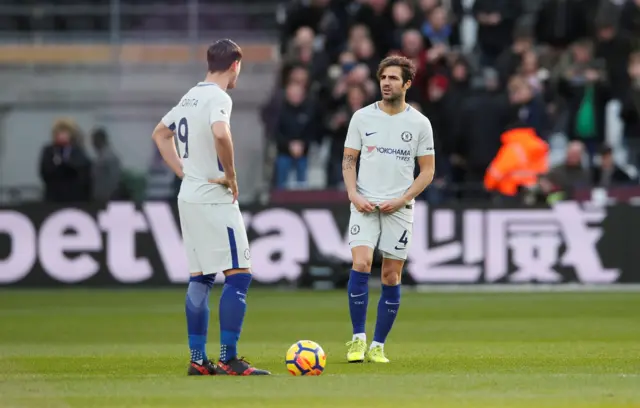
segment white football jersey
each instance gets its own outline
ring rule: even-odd
[[[229,123],[232,107],[232,101],[229,95],[216,84],[207,82],[200,82],[183,96],[178,104],[162,118],[162,123],[174,131],[178,142],[178,152],[183,164],[184,177],[182,181],[178,197],[186,202],[195,203],[232,203],[233,197],[229,189],[223,186],[209,183],[208,179],[223,177],[224,173],[215,148],[214,138],[211,126],[216,122],[222,122]]]
[[[414,182],[415,157],[435,154],[432,127],[429,119],[409,105],[403,112],[394,115],[390,115],[381,110],[377,102],[355,112],[350,122],[345,142],[345,147],[360,150],[360,164],[357,181],[357,191],[368,200],[375,204],[391,199],[400,198]]]

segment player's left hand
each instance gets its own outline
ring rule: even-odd
[[[231,180],[225,177],[219,177],[221,178],[212,179],[208,179],[208,183],[218,184],[222,185],[230,189],[233,195],[233,203],[235,203],[238,197],[238,191],[237,182],[235,179]]]
[[[396,199],[389,200],[384,202],[379,205],[379,210],[383,213],[392,213],[398,210],[407,204],[405,202],[403,199],[398,198]]]

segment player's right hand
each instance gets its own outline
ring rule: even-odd
[[[224,177],[219,177],[221,178],[212,179],[208,179],[208,183],[218,184],[222,185],[230,189],[233,195],[233,199],[232,203],[236,203],[238,196],[238,190],[237,179],[231,179]]]
[[[353,203],[357,211],[369,213],[375,211],[375,205],[365,199],[362,195],[356,193],[349,197],[351,202]]]

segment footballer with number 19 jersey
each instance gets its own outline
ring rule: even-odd
[[[208,70],[205,80],[192,87],[162,119],[153,132],[153,138],[164,160],[182,180],[178,200],[179,216],[190,276],[185,305],[190,361],[187,373],[194,376],[225,375],[242,376],[271,374],[266,370],[255,368],[237,354],[237,348],[246,310],[246,297],[252,278],[249,245],[242,215],[237,201],[238,191],[234,163],[233,146],[229,123],[233,103],[226,91],[235,87],[241,68],[242,50],[232,40],[222,39],[210,46],[207,53]],[[220,357],[216,363],[208,358],[206,348],[209,318],[209,296],[217,273],[224,273],[225,279],[218,309],[220,328]],[[178,150],[174,143],[174,137],[178,138]]]

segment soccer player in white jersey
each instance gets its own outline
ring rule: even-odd
[[[232,40],[223,39],[210,46],[207,53],[208,71],[204,80],[190,89],[162,119],[153,132],[153,138],[165,162],[182,179],[178,200],[178,206],[183,239],[191,275],[187,291],[185,308],[191,361],[188,370],[188,375],[269,375],[268,371],[255,368],[237,355],[237,346],[246,310],[246,295],[252,278],[248,239],[237,200],[238,192],[234,163],[233,144],[229,126],[232,107],[232,100],[226,91],[235,87],[241,67],[242,51]],[[217,364],[208,359],[205,348],[209,321],[209,296],[217,272],[224,272],[225,280],[219,304],[219,316],[221,353]],[[174,142],[174,134],[178,140],[178,150]]]
[[[384,353],[384,344],[397,315],[400,303],[400,291],[401,275],[411,241],[414,199],[431,183],[434,175],[435,159],[432,127],[429,120],[405,102],[405,96],[415,75],[415,66],[406,57],[392,56],[384,59],[380,64],[377,74],[383,99],[355,112],[351,119],[346,137],[342,167],[344,180],[351,204],[351,214],[349,226],[349,239],[353,260],[348,287],[349,306],[353,330],[352,340],[347,343],[348,348],[347,357],[348,362],[362,362],[366,359],[371,362],[382,363],[389,362]],[[383,259],[382,266],[382,290],[379,302],[373,341],[367,351],[365,327],[368,299],[368,284],[375,247],[381,251]],[[414,179],[415,158],[420,169],[419,176]],[[360,158],[359,173],[356,176],[356,162]]]

